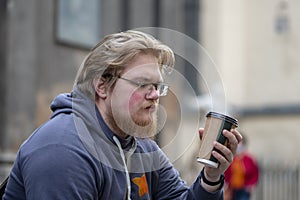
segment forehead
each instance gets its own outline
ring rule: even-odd
[[[125,74],[129,76],[143,76],[147,77],[150,76],[155,76],[159,75],[160,77],[160,71],[159,67],[158,60],[156,57],[151,54],[139,54],[133,58],[127,65],[123,72],[123,74]]]

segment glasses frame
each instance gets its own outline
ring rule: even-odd
[[[152,86],[148,88],[150,89],[149,90],[154,87],[157,92],[158,90],[158,95],[159,97],[164,96],[166,96],[168,92],[169,87],[170,86],[165,83],[156,83],[146,82],[136,81],[128,79],[118,76],[116,77],[119,79],[121,79],[126,81],[130,83],[139,87],[140,88],[144,88],[148,86]]]

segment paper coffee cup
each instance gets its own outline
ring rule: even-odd
[[[229,130],[234,129],[239,126],[238,125],[238,121],[235,119],[229,116],[220,113],[214,112],[210,112],[205,116],[207,117],[204,129],[203,137],[198,156],[197,161],[208,166],[216,168],[219,166],[218,160],[212,155],[212,150],[218,151],[220,154],[219,150],[215,149],[214,150],[213,142],[216,141],[222,144],[227,145],[227,139],[222,133],[223,129]]]

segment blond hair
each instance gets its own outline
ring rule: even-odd
[[[82,92],[94,101],[95,95],[94,80],[101,77],[104,77],[108,74],[115,76],[119,75],[124,69],[127,63],[134,58],[137,54],[142,53],[150,53],[154,55],[157,59],[160,66],[164,66],[173,67],[175,62],[174,57],[174,53],[170,48],[159,41],[152,36],[148,34],[138,31],[129,30],[129,31],[111,34],[104,37],[91,51],[86,57],[82,63],[77,73],[74,85]],[[115,79],[109,84],[114,85]]]

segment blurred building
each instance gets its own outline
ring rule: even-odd
[[[216,62],[224,81],[226,97],[228,104],[238,117],[240,121],[240,129],[250,137],[250,149],[261,159],[278,160],[284,162],[296,162],[300,161],[300,155],[297,154],[300,138],[298,127],[300,120],[300,92],[299,88],[300,82],[300,60],[298,54],[300,50],[300,35],[299,22],[300,16],[297,11],[300,6],[299,2],[295,0],[257,1],[235,1],[204,1],[202,5],[204,10],[202,32],[203,38],[202,42]]]
[[[170,0],[78,0],[74,1],[64,0],[0,0],[0,67],[0,104],[0,153],[15,152],[32,131],[48,119],[51,113],[49,107],[52,100],[58,93],[71,91],[76,72],[89,49],[106,34],[141,27],[159,27],[168,29],[162,32],[173,34],[161,36],[171,43],[178,43],[177,61],[176,70],[185,77],[174,83],[170,97],[161,100],[168,118],[166,126],[158,137],[158,141],[187,181],[190,182],[200,166],[195,161],[200,142],[196,133],[199,126],[203,126],[204,113],[222,103],[223,110],[239,119],[240,129],[248,136],[251,150],[260,160],[267,159],[285,162],[300,162],[300,155],[295,154],[300,143],[300,135],[297,129],[300,121],[300,92],[299,88],[300,60],[298,53],[300,46],[300,30],[298,25],[300,15],[297,11],[300,6],[297,0],[253,1],[179,0],[175,2]],[[190,48],[184,48],[185,42],[176,39],[181,37],[180,32],[201,47],[195,51]],[[187,94],[185,86],[194,92]],[[185,163],[191,163],[188,168]],[[185,98],[178,98],[181,94]],[[187,132],[194,133],[187,136]],[[155,35],[160,36],[158,31]],[[185,62],[192,60],[196,62]]]

